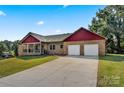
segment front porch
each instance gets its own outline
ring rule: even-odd
[[[23,55],[39,55],[44,54],[43,45],[39,42],[37,43],[24,43],[21,45],[19,45],[19,49],[17,50],[19,50],[19,54],[20,56]]]

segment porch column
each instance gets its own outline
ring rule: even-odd
[[[29,54],[29,45],[27,43],[27,54]]]
[[[35,45],[37,44],[33,44],[33,52],[35,55]]]
[[[41,41],[40,43],[40,55],[41,53]]]

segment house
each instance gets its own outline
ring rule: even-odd
[[[87,55],[93,55],[98,56],[98,55],[102,56],[105,55],[105,38],[84,28],[82,27],[73,33],[62,34],[56,35],[51,35],[45,36],[30,32],[20,41],[20,44],[18,50],[19,52],[17,53],[21,56],[26,55],[42,55],[46,54],[55,55]]]

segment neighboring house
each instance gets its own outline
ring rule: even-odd
[[[21,41],[18,50],[19,48],[19,54],[20,56],[27,55],[42,55],[46,54],[64,55],[102,55],[100,56],[105,55],[105,38],[84,28],[81,28],[79,29],[73,33],[64,34],[54,35],[44,36],[34,33],[29,32]]]

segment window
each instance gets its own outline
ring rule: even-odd
[[[44,45],[42,45],[41,47],[43,50],[44,46]]]
[[[53,50],[55,50],[55,45],[53,45]]]
[[[63,47],[63,45],[60,45],[61,50]]]
[[[35,50],[39,50],[40,49],[40,45],[36,44],[38,45],[35,45]]]
[[[50,50],[55,50],[55,45],[50,45]]]
[[[52,50],[52,45],[50,45],[50,50]]]
[[[33,44],[29,44],[28,47],[29,48],[28,51],[30,53],[34,52],[33,51]]]
[[[36,44],[35,47],[35,53],[40,53],[40,44]]]
[[[27,53],[28,49],[27,51],[27,44],[23,45],[23,52],[26,53]]]
[[[27,49],[23,49],[23,52],[26,53],[27,53]]]

